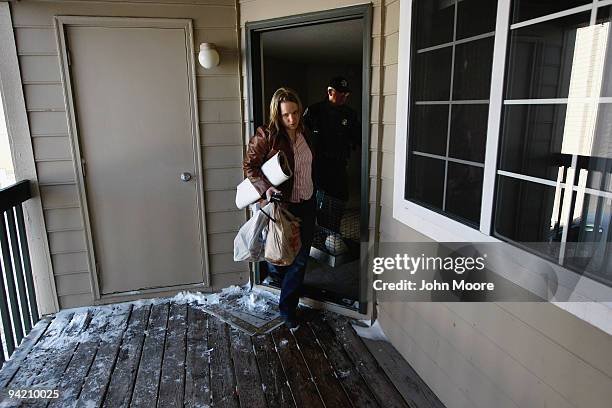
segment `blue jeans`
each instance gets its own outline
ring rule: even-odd
[[[314,228],[315,200],[313,196],[311,199],[298,204],[290,204],[289,210],[292,214],[301,219],[300,228],[300,236],[302,245],[292,264],[287,266],[277,266],[267,263],[268,271],[272,275],[276,274],[281,281],[281,292],[279,302],[279,309],[281,317],[285,320],[290,320],[294,321],[296,317],[296,310],[298,305],[311,245]]]

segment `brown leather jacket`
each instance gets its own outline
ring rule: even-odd
[[[258,127],[254,136],[250,139],[243,163],[243,170],[251,182],[262,198],[265,198],[265,193],[272,185],[266,178],[261,170],[261,166],[278,152],[282,151],[285,155],[292,173],[294,170],[294,157],[293,150],[288,137],[284,132],[271,136],[266,127]],[[283,193],[283,197],[287,200],[290,198],[293,190],[293,177],[292,177],[277,187]],[[304,137],[313,155],[314,161],[314,153],[308,132],[306,130]]]

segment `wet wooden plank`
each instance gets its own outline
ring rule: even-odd
[[[322,319],[322,317],[318,317],[308,323],[317,338],[318,342],[324,351],[338,378],[349,398],[355,407],[378,407],[379,405],[374,396],[346,353],[331,329]]]
[[[113,321],[114,317],[124,313],[125,309],[121,307],[113,307],[112,309],[98,308],[93,310],[94,315],[76,349],[72,358],[59,382],[59,398],[51,401],[48,407],[60,407],[73,406],[78,397],[87,374],[91,366],[97,352],[101,336],[106,330],[109,323]]]
[[[157,399],[159,383],[166,332],[169,308],[169,303],[160,303],[152,306],[148,329],[147,329],[140,363],[133,393],[131,405],[139,407],[154,407]]]
[[[193,408],[207,406],[211,404],[209,355],[210,353],[208,345],[208,315],[198,308],[190,305],[187,311],[188,317],[188,322],[185,379],[185,390],[184,403],[186,408]]]
[[[350,407],[351,404],[343,388],[331,367],[323,351],[319,345],[310,327],[306,324],[302,324],[299,329],[295,332],[295,338],[312,375],[320,395],[325,405],[329,407]]]
[[[446,408],[435,394],[397,350],[389,342],[378,340],[371,340],[363,338],[362,340],[366,346],[378,362],[397,389],[408,402],[410,406],[421,408]]]
[[[131,399],[142,351],[145,335],[148,325],[151,305],[139,306],[133,308],[127,328],[123,334],[123,337],[109,386],[103,403],[103,407],[112,408],[119,408],[128,407]]]
[[[87,330],[93,315],[92,310],[85,310],[75,312],[71,321],[66,329],[62,334],[62,341],[58,340],[57,343],[61,343],[61,347],[56,348],[48,352],[47,357],[53,364],[47,364],[41,372],[35,376],[31,383],[33,387],[39,386],[46,389],[57,389],[62,376],[68,365],[79,343],[79,336]]]
[[[234,370],[236,375],[237,389],[239,401],[242,408],[263,408],[267,407],[265,396],[263,392],[262,383],[259,372],[250,337],[246,333],[234,328],[230,328],[230,344],[231,354],[234,364]]]
[[[92,318],[93,311],[86,309],[75,312],[71,320],[61,334],[53,340],[53,344],[56,345],[48,350],[46,356],[46,363],[43,368],[29,380],[30,384],[26,389],[30,389],[59,390],[61,379],[69,363],[73,357],[79,342],[80,336],[86,332]],[[41,407],[45,407],[54,399],[50,398],[45,398],[35,399],[23,399],[20,406],[36,408]]]
[[[282,324],[282,320],[278,312],[274,313],[267,312],[258,317],[237,305],[233,305],[231,300],[229,305],[214,305],[207,307],[207,312],[230,325],[241,329],[250,335],[254,335],[266,333]]]
[[[35,377],[42,369],[47,361],[48,353],[57,346],[57,338],[68,328],[74,313],[61,313],[56,315],[42,337],[32,349],[22,364],[20,364],[17,372],[13,378],[8,382],[7,388],[12,388],[27,387]]]
[[[379,404],[387,408],[395,407],[402,408],[408,407],[407,403],[389,379],[383,370],[345,318],[330,313],[325,315],[325,319],[333,330],[348,355],[351,359],[354,365],[365,380],[377,400]]]
[[[219,319],[211,318],[209,321],[209,334],[210,360],[211,390],[212,403],[214,406],[233,407],[238,407],[239,405],[236,393],[236,380],[230,353],[229,343],[228,326]]]
[[[91,368],[84,382],[77,405],[77,407],[99,407],[102,402],[111,378],[111,374],[115,366],[118,353],[123,335],[130,317],[132,307],[128,306],[121,312],[117,318],[108,324],[105,331],[102,335],[100,344]]]
[[[0,389],[4,388],[13,377],[30,352],[41,339],[48,328],[52,320],[51,318],[47,317],[38,322],[26,337],[18,348],[7,362],[5,362],[0,371]]]
[[[298,348],[294,338],[290,331],[284,325],[271,333],[278,353],[280,357],[284,371],[289,383],[295,402],[298,407],[322,407],[324,406],[307,366]]]
[[[173,303],[170,307],[170,312],[168,320],[168,326],[164,356],[162,367],[158,401],[158,407],[183,407],[185,376],[185,353],[187,305]]]
[[[253,346],[259,369],[265,396],[269,407],[272,408],[278,408],[295,407],[292,394],[288,386],[287,378],[284,373],[280,359],[276,351],[271,335],[260,335],[252,337]]]

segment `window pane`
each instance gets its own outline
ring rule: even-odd
[[[593,58],[589,58],[590,54],[597,53],[597,45],[593,49],[594,40],[592,27],[579,31],[579,29],[588,26],[590,21],[590,11],[552,20],[518,29],[511,30],[509,47],[510,51],[508,63],[506,90],[506,99],[563,98],[570,96],[570,87],[572,97],[590,96],[593,88],[594,71],[598,63]]]
[[[445,100],[449,100],[450,96],[450,85],[451,69],[452,47],[448,47],[438,50],[415,54],[415,65],[413,77],[411,81],[414,87],[413,98],[418,101]]]
[[[579,176],[586,180],[586,186],[593,189],[604,191],[612,192],[612,104],[600,104],[597,112],[584,109],[578,112],[583,115],[584,127],[586,131],[577,135],[577,140],[573,141],[571,153],[578,155],[578,162]],[[583,181],[579,178],[578,185],[584,185]],[[571,103],[567,109],[572,109]]]
[[[448,164],[448,177],[446,197],[446,211],[468,221],[477,227],[480,222],[480,213],[482,196],[483,174],[483,168],[450,162]]]
[[[599,157],[579,157],[577,166],[579,170],[579,178],[586,178],[586,187],[589,188],[601,191],[612,192],[612,159]],[[581,179],[579,179],[579,185],[581,185]]]
[[[586,180],[583,185],[594,189],[612,192],[612,104],[600,104],[597,112],[594,104],[586,103],[568,103],[570,104],[530,105],[508,105],[504,106],[500,159],[500,169],[555,181],[560,167],[571,167],[573,155],[577,156],[578,175]]]
[[[453,94],[453,100],[464,100],[489,99],[492,65],[494,37],[483,39],[462,44],[456,46],[454,71]]]
[[[467,105],[453,105],[451,116],[451,129],[449,149],[449,156],[455,158],[484,163],[489,106],[485,104],[471,104]]]
[[[557,190],[549,186],[502,176],[498,176],[498,192],[495,219],[495,230],[494,235],[530,246],[542,255],[556,261],[559,256],[559,245],[549,245],[534,246],[530,243],[552,243],[561,241],[562,229],[559,222],[561,214],[560,207],[563,201],[562,189]]]
[[[411,150],[414,151],[430,153],[444,156],[446,153],[446,148],[448,121],[448,113],[449,105],[414,105],[412,108],[412,113],[410,122],[411,126],[410,139]]]
[[[611,216],[611,199],[587,194],[574,194],[574,210],[570,222],[565,257],[565,265],[600,279],[609,284],[612,284],[612,253],[609,249],[612,241]]]
[[[598,33],[599,44],[599,54],[596,56],[605,56],[605,58],[601,58],[601,68],[597,72],[601,76],[597,76],[596,79],[601,81],[601,90],[600,95],[609,97],[612,96],[612,50],[609,50],[612,45],[610,42],[609,33],[612,20],[612,6],[598,8],[597,15],[597,25],[592,28]]]
[[[571,163],[571,156],[567,154],[561,155],[564,141],[564,127],[566,123],[566,106],[562,104],[551,104],[549,105],[504,105],[500,157],[500,169],[512,172],[557,181],[560,166],[570,167]]]
[[[443,199],[445,162],[441,160],[419,156],[412,154],[409,159],[409,173],[406,178],[408,182],[406,189],[407,194],[405,198],[412,201],[416,201],[438,209],[442,209]]]
[[[612,6],[604,6],[597,9],[596,24],[602,24],[606,22],[610,22],[612,18]]]
[[[591,0],[540,0],[536,1],[530,0],[514,0],[514,4],[512,16],[512,22],[515,23],[519,22],[569,9],[586,4],[591,3]]]
[[[457,18],[457,39],[462,39],[485,33],[494,31],[495,29],[497,6],[497,2],[490,0],[463,0],[458,3]]]
[[[454,1],[441,1],[419,0],[413,2],[415,3],[413,24],[415,24],[414,33],[416,40],[416,48],[419,49],[450,42],[453,40],[454,8]]]

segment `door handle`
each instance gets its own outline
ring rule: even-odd
[[[187,182],[191,180],[192,178],[192,177],[191,173],[187,172],[183,172],[182,174],[181,172],[180,178],[183,182]]]

